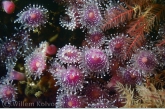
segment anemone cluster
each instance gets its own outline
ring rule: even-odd
[[[24,3],[19,0],[1,0],[3,10],[0,14],[4,14],[11,20],[7,22],[13,26],[7,35],[0,33],[0,63],[4,73],[2,73],[0,81],[0,96],[1,104],[7,103],[11,104],[15,101],[22,101],[28,103],[33,102],[37,104],[39,102],[56,103],[52,106],[45,105],[48,107],[65,108],[108,108],[131,107],[165,107],[165,98],[164,94],[165,82],[165,76],[163,71],[165,67],[164,61],[165,59],[165,41],[164,37],[165,33],[165,17],[163,13],[165,10],[165,4],[163,1],[149,0],[72,0],[52,0],[43,2],[37,1],[37,5],[34,1],[27,1]],[[145,93],[139,93],[143,87],[145,91],[149,88],[150,92],[151,90],[150,96]],[[5,19],[0,18],[0,25],[7,27],[8,25],[2,21]],[[159,98],[154,96],[153,90],[156,90],[161,97]],[[145,102],[155,102],[149,105]],[[9,28],[0,28],[3,31]],[[26,5],[24,9],[21,4]],[[38,107],[38,105],[34,105],[34,107]],[[158,100],[162,102],[157,103]]]

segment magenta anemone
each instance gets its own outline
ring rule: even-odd
[[[36,5],[31,5],[30,3],[30,5],[24,8],[23,11],[22,10],[19,14],[18,12],[17,16],[20,17],[13,22],[17,23],[15,22],[23,24],[20,26],[23,27],[25,30],[26,28],[30,31],[31,30],[35,31],[33,30],[37,29],[42,27],[40,26],[44,26],[48,21],[49,16],[48,14],[48,10],[43,7],[44,6]]]
[[[65,46],[58,50],[56,55],[60,62],[60,63],[65,64],[74,64],[79,62],[81,54],[80,50],[78,49],[74,46],[69,44],[70,45],[65,45]]]
[[[105,72],[107,72],[109,68],[109,63],[108,58],[105,52],[103,52],[105,51],[97,47],[90,47],[92,48],[85,47],[83,51],[82,49],[82,54],[81,59],[82,57],[80,64],[80,68],[84,69],[82,70],[85,71],[85,74],[90,74],[91,72],[94,73],[95,76],[99,77],[99,76],[103,77],[105,74]]]
[[[73,94],[59,94],[61,95],[57,95],[56,109],[57,108],[83,108],[85,107],[84,103],[85,105],[84,101],[85,102],[83,98],[80,96]]]

